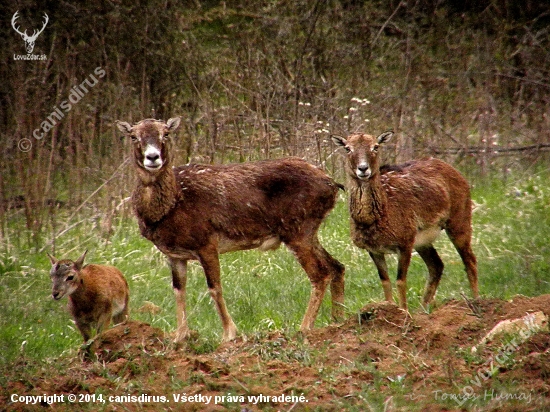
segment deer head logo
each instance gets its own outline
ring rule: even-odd
[[[44,13],[44,22],[42,28],[39,30],[34,30],[32,35],[30,36],[27,35],[27,29],[22,33],[16,25],[16,21],[18,18],[18,11],[16,11],[12,18],[12,26],[17,33],[20,34],[24,41],[26,49],[28,54],[32,53],[34,48],[36,39],[42,32],[45,28],[49,20],[48,14]]]

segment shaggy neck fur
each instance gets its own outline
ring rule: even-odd
[[[386,195],[382,188],[379,173],[367,180],[361,180],[354,178],[350,178],[350,198],[349,202],[350,214],[353,220],[360,224],[370,225],[374,224],[382,219],[385,214],[386,204],[387,200]]]
[[[79,309],[91,307],[90,301],[95,298],[95,294],[91,295],[89,290],[87,290],[83,279],[81,276],[78,282],[78,288],[72,293],[67,297],[71,302],[75,308],[79,308]]]
[[[181,193],[179,192],[175,176],[173,172],[170,164],[166,164],[158,174],[152,174],[137,166],[138,176],[138,185],[134,192],[132,197],[134,208],[138,218],[148,223],[155,223],[162,219],[168,212],[174,208],[177,202],[181,197]]]

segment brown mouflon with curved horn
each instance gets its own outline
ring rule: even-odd
[[[334,136],[332,141],[346,149],[348,155],[347,170],[349,185],[349,206],[351,221],[351,235],[355,245],[368,251],[377,268],[382,284],[386,301],[394,301],[384,254],[398,253],[397,287],[400,308],[407,309],[406,290],[406,277],[413,250],[417,251],[428,267],[429,275],[423,300],[425,306],[432,301],[441,278],[444,265],[432,243],[444,229],[462,258],[474,298],[478,298],[477,264],[471,245],[472,228],[471,223],[472,205],[468,183],[460,173],[445,162],[432,158],[417,160],[395,166],[380,166],[380,146],[392,138],[393,132],[389,131],[377,137],[365,134],[353,134],[346,139]]]
[[[173,286],[176,298],[177,322],[176,341],[182,341],[189,333],[187,321],[185,292],[187,261],[198,260],[203,267],[211,297],[221,318],[224,342],[236,338],[237,329],[227,309],[222,293],[220,274],[219,254],[239,250],[258,248],[263,250],[276,249],[282,241],[293,252],[310,279],[312,290],[308,306],[301,325],[301,331],[312,328],[327,286],[330,282],[334,317],[342,317],[344,294],[344,267],[320,245],[317,235],[319,227],[336,202],[338,185],[322,171],[299,158],[291,158],[225,165],[205,165],[191,164],[173,168],[173,152],[171,135],[179,126],[181,118],[172,118],[165,122],[147,118],[134,125],[119,121],[116,126],[133,141],[133,160],[138,179],[132,198],[141,233],[168,257],[172,271]]]

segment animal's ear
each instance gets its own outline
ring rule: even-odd
[[[130,135],[132,130],[132,126],[129,123],[117,120],[116,123],[116,124],[118,128],[124,135],[128,136]]]
[[[75,266],[77,270],[80,270],[83,266],[84,260],[88,251],[86,250],[75,262]]]
[[[332,141],[338,146],[343,146],[347,153],[351,153],[353,151],[352,150],[348,145],[348,143],[346,139],[340,136],[334,135],[332,137],[331,135]]]
[[[167,125],[170,132],[173,132],[177,130],[180,125],[181,119],[181,117],[174,117],[176,118],[171,118],[167,121]]]
[[[47,252],[46,253],[49,258],[52,265],[55,265],[58,261],[58,260]]]
[[[377,141],[378,144],[382,144],[388,142],[392,137],[394,133],[393,130],[391,130],[383,133],[378,136]]]
[[[334,135],[332,135],[331,138],[335,145],[346,147],[347,143],[347,140],[344,138],[340,136]]]

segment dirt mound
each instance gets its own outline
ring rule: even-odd
[[[132,360],[145,353],[158,352],[164,352],[167,348],[167,343],[163,331],[147,324],[135,321],[129,321],[118,325],[106,331],[96,338],[90,348],[90,350],[100,362],[114,362],[121,358]]]
[[[13,380],[0,399],[0,403],[12,393],[42,394],[47,393],[89,393],[164,396],[166,402],[180,410],[228,410],[243,411],[272,410],[342,410],[346,409],[427,410],[511,410],[534,411],[550,409],[550,333],[546,330],[530,330],[526,339],[515,339],[510,336],[472,350],[493,327],[503,320],[519,318],[538,311],[550,316],[550,294],[532,298],[519,296],[511,300],[450,301],[428,313],[407,313],[388,303],[370,304],[342,324],[314,330],[306,334],[274,332],[247,336],[226,344],[207,354],[198,354],[195,341],[177,349],[161,331],[141,322],[130,321],[106,331],[90,346],[98,361],[84,363],[75,358],[60,374],[32,378],[32,385],[23,386],[21,376]],[[159,404],[145,398],[140,401],[122,403],[110,400],[107,410],[158,410]],[[7,403],[12,411],[22,406]]]

